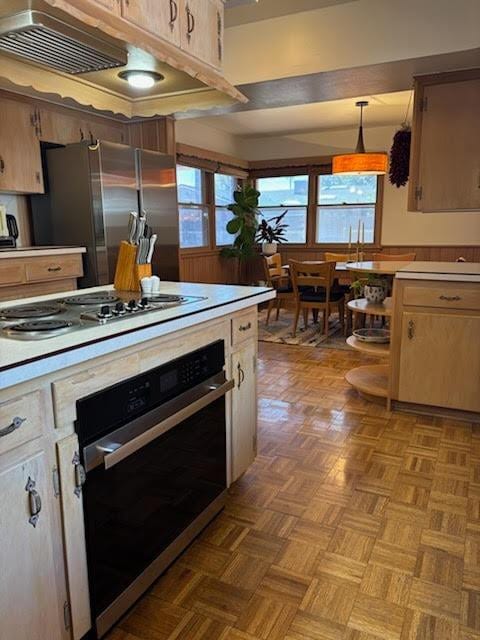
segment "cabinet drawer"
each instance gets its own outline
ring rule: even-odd
[[[232,319],[232,346],[236,346],[251,338],[255,338],[257,334],[257,312],[255,310],[237,316]]]
[[[7,286],[17,284],[21,284],[24,280],[24,265],[17,262],[9,264],[7,259],[4,263],[0,264],[0,286]]]
[[[25,266],[26,272],[26,280],[29,282],[55,280],[74,277],[81,277],[83,274],[81,255],[61,255],[27,261]]]
[[[42,422],[41,418],[45,415],[45,410],[41,391],[36,391],[5,402],[0,405],[0,455],[41,435],[42,433]]]
[[[407,306],[438,307],[445,309],[480,310],[480,287],[474,288],[475,287],[466,288],[462,286],[457,287],[449,285],[447,286],[424,287],[420,286],[410,287],[405,287],[403,297],[403,303]]]

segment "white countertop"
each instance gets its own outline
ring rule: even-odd
[[[480,282],[480,263],[456,262],[452,262],[414,261],[396,273],[396,278],[403,279],[450,281],[473,282]]]
[[[83,253],[87,252],[85,247],[46,247],[20,247],[13,249],[6,249],[0,250],[0,259],[13,258],[19,258],[49,256],[65,255]]]
[[[16,340],[0,336],[0,389],[7,387],[104,355],[183,329],[256,305],[274,298],[276,294],[272,289],[261,287],[216,285],[192,283],[161,282],[161,293],[197,296],[202,296],[206,299],[180,306],[129,317],[110,324],[100,325],[48,339],[27,341]],[[112,285],[48,295],[0,303],[0,309],[18,304],[25,304],[62,298],[75,294],[97,291],[114,290]]]

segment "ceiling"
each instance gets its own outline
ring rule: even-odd
[[[323,102],[276,108],[262,109],[250,112],[240,112],[211,117],[205,117],[201,119],[201,123],[235,135],[248,136],[273,135],[354,127],[358,126],[359,110],[355,105],[355,100],[369,100],[369,105],[364,111],[364,123],[366,127],[394,124],[398,125],[403,122],[411,94],[409,90],[396,92]]]
[[[252,0],[227,0],[226,5],[225,26],[228,27],[249,23],[316,9],[352,2],[358,0]]]

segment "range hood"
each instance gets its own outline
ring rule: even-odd
[[[66,73],[75,75],[119,67],[127,64],[128,56],[126,51],[75,26],[72,26],[53,16],[37,10],[28,9],[9,15],[0,16],[0,50],[20,58]]]

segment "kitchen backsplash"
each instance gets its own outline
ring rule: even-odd
[[[31,232],[29,211],[27,197],[22,195],[6,194],[0,192],[0,205],[4,205],[6,208],[6,212],[15,216],[19,230],[19,237],[17,241],[17,247],[31,246]]]

